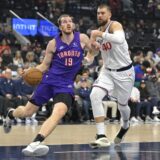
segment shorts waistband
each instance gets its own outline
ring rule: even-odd
[[[115,69],[105,68],[110,71],[119,72],[124,71],[129,69],[133,66],[132,62],[131,64],[125,67],[119,68],[120,69]]]

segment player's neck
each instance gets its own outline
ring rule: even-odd
[[[100,27],[100,30],[104,32],[109,24],[111,20],[109,19],[106,24]]]
[[[61,38],[64,43],[69,44],[71,43],[74,37],[73,31],[71,34],[67,34],[63,33]]]

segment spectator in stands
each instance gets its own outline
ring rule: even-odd
[[[136,65],[142,64],[142,63],[144,60],[144,55],[143,51],[139,50],[135,53],[135,54],[132,59],[133,59],[133,63],[134,67]]]
[[[90,120],[90,116],[89,111],[91,107],[90,94],[91,90],[91,86],[87,81],[87,79],[81,79],[81,84],[79,89],[78,90],[78,95],[80,96],[82,103],[82,107],[84,111],[85,115],[84,116],[84,120],[86,121]]]
[[[158,79],[160,78],[160,62],[156,64],[155,68],[157,72],[156,71]]]
[[[130,98],[128,104],[129,102],[129,106],[131,110],[130,121],[134,123],[135,122],[139,122],[137,118],[137,113],[136,112],[138,103],[140,103],[140,90],[139,92],[138,88],[134,87],[133,86]]]
[[[17,89],[16,88],[16,84],[14,80],[12,80],[12,73],[11,68],[10,70],[9,68],[5,70],[5,78],[1,79],[0,84],[0,92],[1,96],[5,97],[6,100],[10,102],[9,103],[7,107],[6,105],[4,108],[5,111],[3,112],[6,113],[8,106],[9,108],[11,107],[15,108],[17,105],[21,105],[21,96],[19,94]]]
[[[154,71],[150,71],[150,74],[148,76],[148,80],[146,82],[146,86],[150,96],[150,100],[149,101],[151,102],[153,111],[152,113],[156,116],[154,116],[154,121],[160,121],[157,116],[160,112],[158,109],[158,105],[160,101],[160,95],[159,86],[158,79]]]
[[[151,115],[152,105],[150,101],[150,96],[148,90],[146,86],[146,82],[143,80],[142,80],[138,89],[139,89],[140,93],[140,103],[138,103],[137,108],[137,118],[139,121],[143,121],[141,118],[141,111],[142,109],[145,110],[145,114],[146,114],[145,118],[145,122],[151,122],[153,121],[150,116]]]
[[[155,17],[160,18],[160,1],[158,0],[157,0],[156,4],[157,3],[156,5],[155,12]],[[159,34],[158,38],[160,39],[160,31],[159,29]]]
[[[113,16],[116,16],[114,15],[119,16],[119,14],[121,10],[121,1],[119,0],[108,0],[110,7],[111,7]]]
[[[1,41],[0,48],[0,55],[2,56],[4,50],[8,50],[10,52],[11,49],[8,43],[8,38],[7,40],[4,36]]]
[[[134,13],[133,4],[134,3],[130,0],[122,0],[122,6],[123,12],[128,13]]]
[[[31,98],[31,96],[34,90],[34,87],[28,85],[24,82],[22,78],[20,78],[20,79],[16,81],[16,89],[17,89],[19,94],[21,97],[21,105],[24,105],[25,106],[30,98]],[[34,124],[39,122],[35,119],[36,114],[35,114],[31,117],[27,117],[25,121],[26,124],[34,123]]]
[[[125,36],[127,40],[128,40],[133,37],[134,33],[133,30],[128,27],[126,27],[125,30]]]
[[[35,45],[33,52],[34,50],[35,58],[36,63],[39,63],[39,59],[41,56],[42,48],[40,44],[36,44],[36,47]]]
[[[17,66],[18,67],[23,67],[24,63],[21,53],[21,51],[17,50],[13,59],[13,64]]]
[[[39,59],[38,64],[41,64],[43,62],[44,58],[44,56],[40,56]]]
[[[28,51],[30,52],[27,52],[26,58],[26,62],[24,63],[24,67],[27,68],[31,67],[35,67],[37,64],[35,61],[35,56],[34,52]]]
[[[145,57],[144,56],[144,60],[146,60],[150,62],[151,66],[155,65],[152,63],[154,63],[153,58],[153,52],[151,51],[147,51],[147,53]]]
[[[152,26],[151,30],[153,37],[157,38],[159,34],[159,27],[155,21],[152,25]]]
[[[77,120],[75,121],[79,121],[82,122],[83,120],[82,113],[83,115],[82,111],[82,107],[83,109],[82,104],[82,100],[79,95],[79,90],[80,86],[81,76],[80,74],[77,74],[75,79],[74,82],[74,87],[75,99],[74,97],[75,103],[75,108],[72,108],[73,110],[77,112],[78,116],[77,118],[74,118],[76,116],[72,116],[72,119],[76,120],[75,119]],[[77,119],[78,118],[80,119]]]
[[[109,122],[114,123],[112,122],[117,122],[118,121],[117,118],[117,108],[118,106],[116,100],[112,99],[108,97],[105,97],[103,100],[103,104],[106,115],[107,118],[108,108],[111,108],[111,117],[109,121]]]
[[[155,63],[156,64],[160,62],[160,48],[158,48],[157,47],[156,52],[153,56],[153,59]]]
[[[18,93],[21,97],[22,101],[22,105],[26,105],[26,104],[30,98],[34,90],[34,87],[32,86],[27,85],[21,77],[20,79],[16,81],[16,88],[18,91]]]
[[[74,88],[77,89],[80,87],[79,84],[81,79],[81,75],[79,74],[77,74],[75,79],[74,82]]]
[[[28,50],[29,46],[25,45],[22,45],[21,48],[21,54],[24,61],[25,63],[26,59],[26,56],[29,49]]]
[[[3,58],[2,65],[2,67],[3,65],[6,69],[8,65],[13,63],[13,58],[11,54],[11,51],[7,49],[5,49],[4,51],[3,49],[2,56],[2,60]]]
[[[23,67],[18,67],[16,73],[17,73],[15,77],[14,76],[14,80],[18,80],[21,79],[21,76],[23,72]]]
[[[80,83],[76,84],[80,87],[82,86],[81,83],[86,80],[87,84],[88,83],[87,87],[88,85],[90,88],[93,83],[93,79],[94,78],[90,77],[89,69],[87,68],[83,70],[82,73],[81,77],[81,81],[78,82]]]
[[[139,64],[134,67],[135,69],[135,84],[138,88],[139,86],[141,81],[145,79],[146,79],[145,72],[146,74],[146,69],[150,67],[150,63],[149,62],[145,60],[145,61],[142,62],[142,64]]]

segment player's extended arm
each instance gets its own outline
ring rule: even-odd
[[[104,32],[97,30],[93,30],[91,33],[91,37],[92,41],[95,41],[97,37],[101,37],[105,40],[109,42],[120,44],[124,42],[125,38],[125,36],[122,26],[119,22],[113,22],[110,27],[110,33]]]
[[[55,52],[55,40],[54,39],[50,41],[49,42],[47,46],[45,56],[43,62],[39,65],[35,67],[40,70],[42,72],[43,72],[47,71],[50,66],[54,52]]]
[[[80,34],[81,45],[82,47],[83,48],[87,50],[87,53],[85,57],[84,58],[83,63],[84,65],[88,65],[92,64],[95,56],[97,55],[95,51],[92,50],[91,43],[89,37],[85,34]]]

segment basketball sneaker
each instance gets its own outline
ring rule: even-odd
[[[156,115],[153,120],[155,121],[153,122],[160,122],[160,120]]]
[[[117,145],[119,145],[122,141],[127,132],[129,128],[129,127],[126,129],[125,129],[121,127],[117,135],[114,140],[114,143]]]
[[[12,127],[12,120],[13,119],[9,118],[9,113],[15,109],[11,108],[7,111],[9,112],[7,113],[5,121],[3,123],[3,128],[5,133],[9,133],[11,131]]]
[[[152,114],[157,115],[160,113],[160,112],[156,106],[155,107],[154,105]]]
[[[22,153],[26,156],[33,156],[37,157],[46,155],[49,151],[49,147],[45,145],[40,144],[40,143],[38,140],[37,142],[33,142],[28,145],[27,147],[22,150]]]
[[[96,140],[90,143],[89,146],[94,149],[103,147],[107,147],[111,145],[111,144],[108,140],[108,138],[104,135],[96,135]]]

